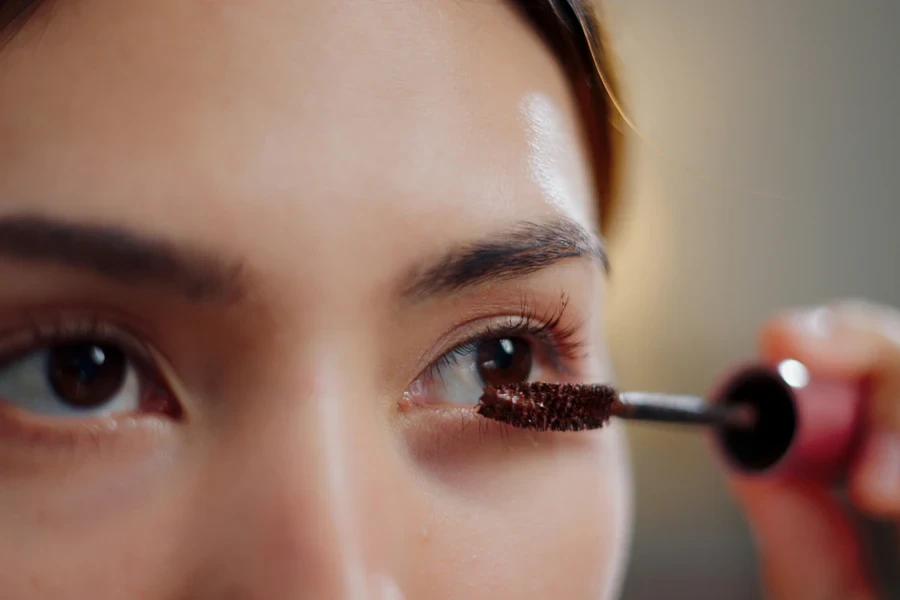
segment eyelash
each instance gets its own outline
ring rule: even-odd
[[[557,371],[566,375],[572,375],[572,364],[585,356],[585,340],[579,336],[584,324],[577,321],[563,326],[562,322],[569,302],[568,294],[562,293],[557,303],[542,313],[538,312],[533,301],[527,298],[523,300],[518,314],[510,317],[508,321],[499,325],[495,324],[487,325],[478,332],[445,353],[427,368],[428,376],[436,376],[446,367],[457,365],[462,358],[470,355],[475,349],[475,345],[488,340],[507,338],[531,338],[539,345],[541,353]]]
[[[120,349],[139,374],[142,394],[146,391],[153,400],[151,405],[143,407],[140,414],[144,416],[157,416],[174,421],[182,420],[183,414],[180,402],[172,392],[170,383],[162,372],[154,353],[138,334],[132,333],[127,328],[95,315],[68,314],[42,318],[28,313],[25,326],[0,331],[0,368],[33,352],[57,345],[84,342],[114,345]],[[29,443],[35,441],[71,448],[78,447],[82,441],[88,440],[93,444],[106,437],[117,437],[114,430],[133,428],[137,422],[132,418],[137,415],[124,413],[118,418],[87,419],[76,425],[62,423],[56,424],[40,418],[23,421],[16,417],[0,417],[0,437],[11,439],[20,438]],[[112,428],[112,421],[119,421],[119,426]]]
[[[88,314],[55,315],[45,318],[30,314],[26,315],[26,325],[0,331],[0,366],[12,361],[27,353],[58,344],[85,341],[118,345],[140,374],[142,382],[175,402],[177,411],[161,410],[142,411],[145,415],[149,412],[177,421],[182,419],[180,402],[171,391],[170,383],[159,365],[155,354],[139,334],[100,316]],[[539,304],[531,297],[524,297],[517,314],[494,320],[442,355],[425,370],[431,376],[438,375],[442,369],[456,364],[475,350],[476,344],[489,340],[507,338],[525,338],[535,345],[538,355],[554,370],[566,376],[572,375],[574,366],[585,356],[586,341],[582,336],[584,322],[566,319],[569,299],[567,294],[561,293],[557,301],[545,309],[538,308]],[[24,440],[29,447],[37,440],[52,447],[73,448],[96,445],[102,437],[112,443],[122,436],[97,429],[98,425],[87,423],[76,427],[34,422],[20,423],[15,419],[0,419],[0,438]]]
[[[64,315],[48,319],[44,319],[31,315],[27,315],[27,325],[9,329],[0,333],[0,363],[12,361],[24,354],[42,347],[63,343],[77,343],[81,341],[96,341],[100,343],[120,344],[145,367],[152,363],[151,353],[146,345],[139,341],[141,337],[130,332],[124,327],[112,323],[99,317],[78,315]]]

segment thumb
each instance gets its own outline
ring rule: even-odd
[[[783,483],[733,476],[729,484],[749,520],[758,548],[764,587],[772,600],[873,600],[875,596],[865,564],[861,542],[851,520],[828,489],[813,483]]]

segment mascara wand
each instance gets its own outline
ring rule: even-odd
[[[788,359],[775,364],[750,364],[728,374],[706,399],[697,396],[642,392],[621,392],[608,385],[543,383],[518,383],[485,389],[475,410],[481,416],[519,428],[538,431],[582,431],[602,428],[612,417],[640,421],[697,425],[710,431],[718,451],[732,469],[749,476],[838,480],[845,474],[856,450],[861,429],[865,390],[861,383],[813,378],[802,363]]]
[[[750,405],[716,405],[696,396],[641,392],[619,392],[610,385],[562,384],[534,382],[512,384],[499,387],[488,386],[479,401],[477,412],[487,418],[525,429],[544,431],[581,431],[600,428],[612,417],[631,420],[702,425],[748,430],[755,426],[756,413]]]
[[[866,394],[865,382],[815,378],[800,361],[788,359],[775,364],[751,364],[726,375],[707,400],[694,396],[636,392],[619,392],[611,386],[534,383],[526,383],[486,389],[476,409],[483,416],[515,427],[545,431],[582,431],[602,427],[612,417],[642,421],[703,425],[712,435],[714,447],[730,468],[744,476],[782,480],[815,480],[833,485],[842,483],[857,451],[864,421],[862,417]],[[898,581],[891,531],[883,524],[859,517],[861,524],[868,530],[871,546],[869,550],[879,587],[885,590],[896,589]]]
[[[621,392],[614,404],[612,414],[619,418],[641,421],[662,422],[717,426],[738,430],[751,430],[756,423],[757,415],[755,409],[750,404],[730,405],[721,405],[712,403],[701,397],[689,395],[679,395],[645,392]]]

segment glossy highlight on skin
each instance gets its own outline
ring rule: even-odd
[[[547,201],[561,214],[580,222],[589,222],[592,215],[585,210],[585,206],[573,200],[585,194],[577,186],[585,186],[589,178],[577,156],[576,149],[578,145],[563,114],[550,98],[538,91],[526,95],[520,102],[521,115],[527,129],[529,150],[529,175],[541,188]]]

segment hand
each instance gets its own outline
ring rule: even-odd
[[[794,358],[806,364],[813,375],[868,380],[872,385],[867,407],[865,435],[849,474],[849,494],[854,507],[871,516],[900,523],[900,311],[862,302],[846,302],[819,308],[801,309],[776,316],[762,328],[761,347],[764,358],[774,360]],[[872,600],[876,598],[861,552],[860,538],[851,521],[833,497],[833,492],[823,484],[774,482],[741,477],[730,474],[731,487],[746,512],[759,547],[765,588],[771,598],[779,600]]]

